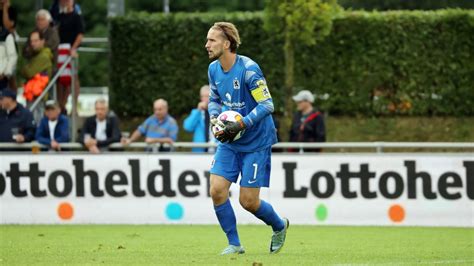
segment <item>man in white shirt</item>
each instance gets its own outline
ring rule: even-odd
[[[106,149],[109,144],[116,142],[120,142],[121,135],[119,127],[119,121],[115,115],[109,114],[108,102],[103,99],[98,99],[95,104],[95,115],[87,118],[84,124],[81,135],[81,140],[85,146],[91,153],[98,154],[102,150]]]
[[[41,120],[37,129],[35,139],[40,143],[48,146],[53,150],[60,151],[61,147],[60,143],[69,142],[69,126],[67,116],[60,114],[60,109],[58,103],[53,100],[50,100],[45,103],[45,116]]]

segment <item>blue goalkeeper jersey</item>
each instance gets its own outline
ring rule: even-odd
[[[241,138],[234,142],[223,144],[236,151],[241,152],[251,152],[258,151],[271,146],[277,142],[276,131],[271,114],[274,109],[273,102],[263,74],[257,63],[245,56],[237,55],[236,61],[232,67],[228,72],[224,72],[218,60],[212,62],[209,66],[208,75],[210,86],[210,99],[208,108],[210,116],[217,116],[221,113],[222,109],[235,111],[241,114],[246,127],[245,131]]]

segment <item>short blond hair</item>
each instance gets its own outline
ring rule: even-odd
[[[229,22],[215,22],[211,29],[215,29],[221,31],[223,36],[230,42],[230,51],[234,54],[241,43],[239,34],[237,29],[234,24],[233,24]]]

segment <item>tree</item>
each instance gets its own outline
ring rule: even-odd
[[[309,45],[314,45],[323,40],[330,33],[332,26],[332,21],[341,9],[337,4],[336,0],[267,0],[264,13],[264,27],[267,31],[284,39],[285,77],[285,109],[284,107],[285,117],[291,117],[285,120],[288,124],[282,124],[282,128],[283,132],[287,132],[291,121],[293,110],[293,104],[292,99],[294,83],[295,55],[295,48],[296,44]]]

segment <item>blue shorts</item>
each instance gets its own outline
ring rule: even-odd
[[[211,168],[210,173],[221,176],[233,183],[236,183],[240,173],[241,174],[240,185],[242,187],[269,187],[271,167],[271,147],[255,152],[237,152],[223,145],[218,145]]]

